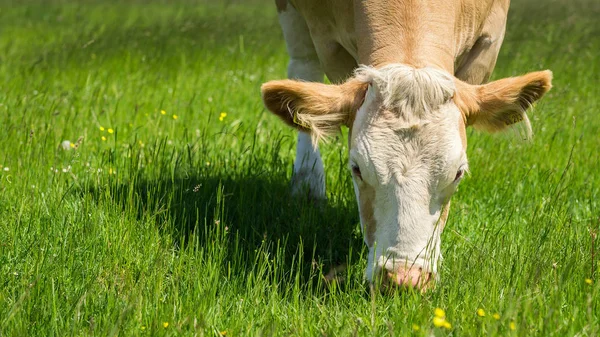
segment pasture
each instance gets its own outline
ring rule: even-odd
[[[132,0],[128,1],[1,0],[0,10],[0,336],[122,335],[275,336],[410,336],[600,336],[599,228],[600,224],[600,83],[600,2],[593,0],[513,1],[506,34],[493,79],[549,68],[554,72],[553,88],[529,113],[535,137],[524,142],[517,131],[494,136],[468,129],[470,172],[454,197],[448,223],[442,237],[441,281],[434,290],[423,294],[411,291],[386,294],[371,291],[363,279],[366,253],[347,161],[346,133],[321,147],[327,175],[328,203],[316,207],[309,201],[291,198],[289,184],[295,147],[295,133],[263,108],[259,87],[264,81],[286,78],[287,56],[273,1]],[[349,266],[338,282],[326,287],[321,276],[340,263]],[[435,319],[436,307],[445,310],[445,326]]]

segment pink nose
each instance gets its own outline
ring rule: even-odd
[[[423,271],[421,267],[415,266],[408,269],[401,268],[394,272],[388,271],[384,271],[383,280],[382,284],[387,288],[394,288],[409,289],[411,288],[425,291],[433,285],[433,277],[432,273]]]

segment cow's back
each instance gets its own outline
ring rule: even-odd
[[[295,7],[305,20],[320,58],[327,58],[336,44],[344,48],[354,59],[356,63],[371,64],[376,63],[378,59],[386,59],[388,55],[378,56],[377,52],[393,55],[398,58],[382,62],[383,64],[395,61],[402,63],[421,63],[414,66],[434,65],[452,72],[457,68],[457,64],[483,34],[489,21],[499,16],[506,17],[510,0],[437,0],[433,1],[415,0],[376,0],[356,2],[352,0],[290,0],[291,5]],[[371,29],[374,23],[382,22],[375,32]],[[404,60],[397,55],[407,54]],[[324,64],[333,63],[322,59]]]

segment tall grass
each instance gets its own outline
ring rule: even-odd
[[[600,47],[599,5],[591,0],[534,2],[513,1],[506,38],[494,75],[498,78],[546,68],[554,70],[554,88],[530,113],[535,136],[529,143],[512,134],[488,135],[469,130],[468,152],[471,170],[453,200],[450,218],[442,239],[441,283],[429,293],[402,292],[387,295],[372,291],[363,280],[366,255],[347,165],[344,135],[322,148],[328,183],[328,203],[321,205],[290,197],[289,184],[296,135],[264,110],[258,93],[261,82],[285,77],[287,58],[274,7],[271,2],[127,1],[92,0],[83,2],[29,0],[18,3],[3,1],[0,7],[0,207],[0,336],[100,335],[400,335],[594,336],[600,334],[598,264],[600,165],[598,60]],[[349,266],[338,281],[326,286],[322,276],[340,263]],[[443,308],[451,329],[433,326],[434,308]]]

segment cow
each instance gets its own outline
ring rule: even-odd
[[[317,143],[338,132],[342,125],[348,128],[348,156],[364,239],[369,251],[365,278],[373,283],[377,280],[387,287],[398,288],[430,289],[439,277],[440,236],[447,220],[451,197],[468,169],[466,128],[470,126],[489,132],[501,131],[516,123],[531,131],[526,111],[551,88],[552,73],[548,70],[487,82],[495,65],[505,32],[509,0],[276,0],[278,15],[289,55],[288,80],[269,81],[261,86],[264,105],[287,124],[298,130],[297,151],[293,169],[292,186],[294,194],[307,193],[314,199],[326,199],[324,169]],[[333,84],[323,84],[324,73]]]

